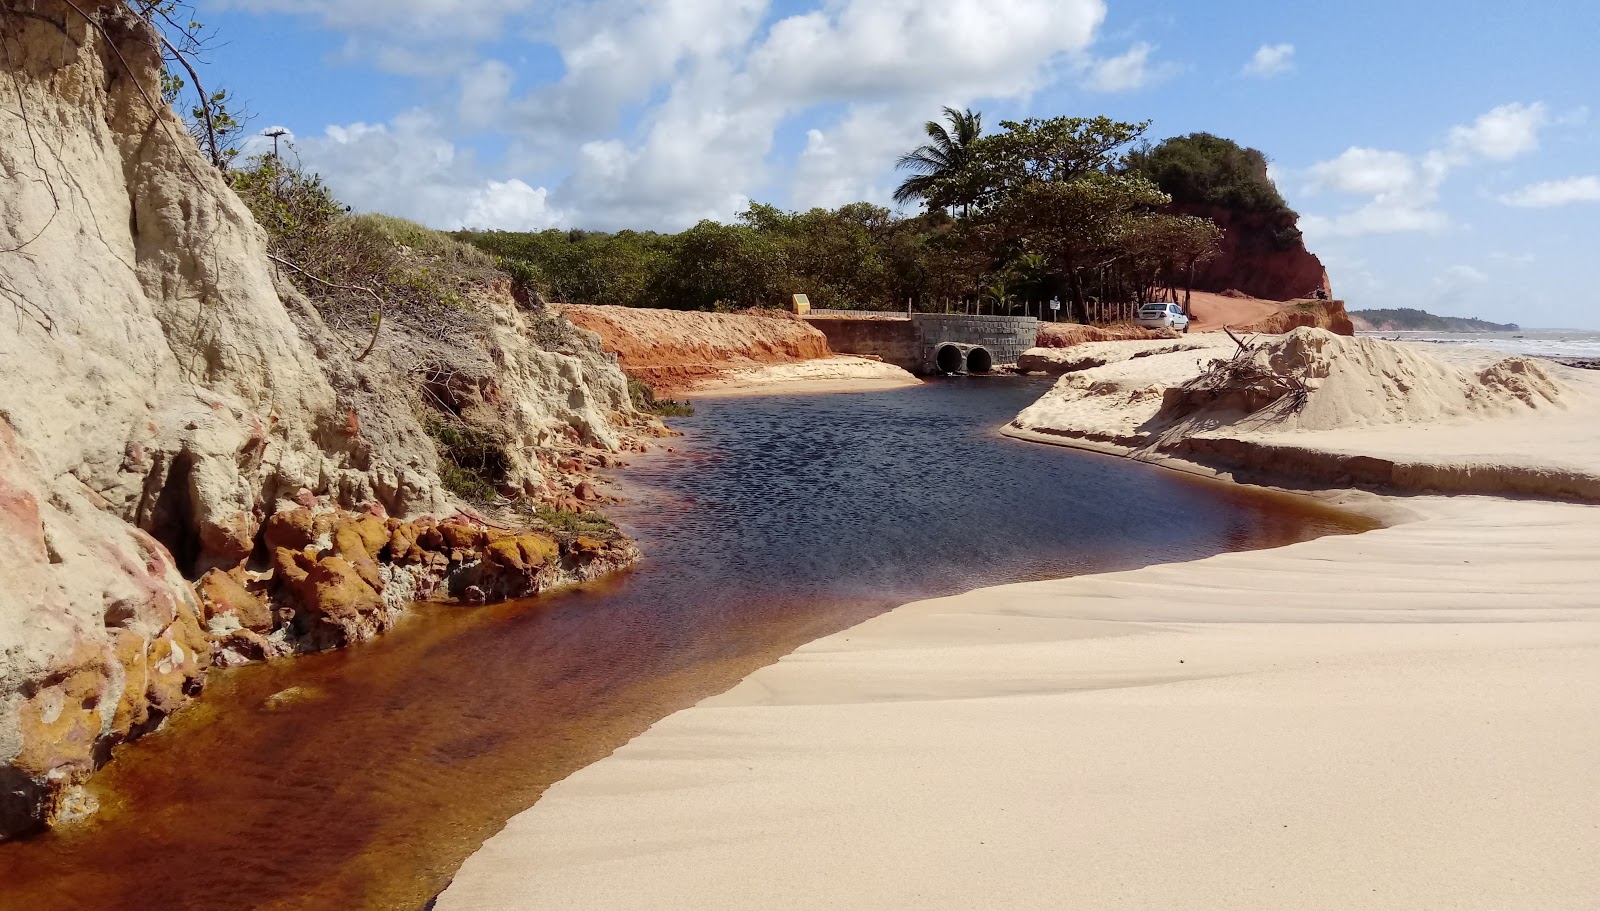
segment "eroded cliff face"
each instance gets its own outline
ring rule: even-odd
[[[1242,212],[1208,205],[1179,205],[1174,207],[1175,213],[1211,218],[1223,231],[1221,255],[1197,267],[1194,289],[1218,292],[1237,290],[1253,297],[1276,301],[1288,301],[1313,297],[1333,298],[1333,293],[1327,272],[1319,258],[1308,250],[1296,227],[1297,218]]]
[[[495,529],[471,515],[448,520],[459,508],[442,484],[420,392],[431,383],[450,391],[450,418],[502,427],[509,461],[504,492],[571,505],[575,484],[558,467],[631,445],[625,429],[635,419],[622,373],[592,335],[573,330],[558,351],[537,344],[534,320],[502,286],[486,287],[472,304],[475,330],[449,342],[386,329],[371,358],[355,361],[363,342],[330,328],[267,259],[265,235],[159,99],[157,49],[145,24],[119,2],[40,0],[0,18],[5,70],[0,108],[0,465],[0,837],[89,811],[76,787],[122,742],[151,729],[198,691],[213,660],[234,661],[347,643],[382,631],[406,600],[433,592],[471,598],[525,594],[629,559],[627,543]],[[276,517],[298,514],[312,534],[269,546],[264,533]],[[204,577],[201,599],[188,581]]]
[[[680,388],[730,370],[766,365],[795,363],[832,356],[826,336],[806,322],[782,312],[762,313],[714,313],[611,306],[561,305],[561,312],[573,323],[598,334],[606,351],[614,352],[627,373],[663,390]]]

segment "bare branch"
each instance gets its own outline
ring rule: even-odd
[[[371,287],[343,285],[331,282],[317,276],[288,260],[273,254],[268,254],[268,258],[324,286],[334,289],[368,294],[375,300],[378,306],[377,317],[371,340],[361,354],[354,359],[357,363],[364,361],[374,348],[383,322],[385,302]]]
[[[160,42],[170,51],[172,55],[183,67],[194,81],[195,90],[200,102],[200,107],[204,118],[207,137],[206,149],[213,165],[220,169],[224,167],[217,137],[217,133],[209,99],[204,89],[199,76],[185,54],[179,51],[159,29],[154,29]]]

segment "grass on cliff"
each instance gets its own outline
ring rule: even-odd
[[[694,414],[694,409],[688,402],[657,398],[654,389],[643,381],[630,377],[628,381],[630,398],[636,410],[661,417],[686,417]]]
[[[428,424],[428,432],[433,439],[440,455],[440,478],[447,490],[470,502],[482,504],[495,500],[510,471],[510,458],[503,440],[492,433],[466,424],[434,420]]]
[[[603,515],[593,512],[577,512],[559,509],[546,504],[539,504],[535,510],[535,516],[553,532],[562,537],[572,537],[581,536],[605,540],[609,540],[619,535],[619,531],[612,521]]]
[[[494,257],[478,248],[403,219],[377,214],[351,214],[321,178],[276,155],[261,155],[229,173],[230,184],[268,233],[270,253],[303,270],[290,276],[334,328],[368,332],[376,316],[374,299],[360,289],[370,289],[383,300],[384,319],[437,335],[446,328],[471,324],[471,292],[503,276]]]

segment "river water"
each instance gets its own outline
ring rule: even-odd
[[[1001,583],[1129,568],[1362,530],[1368,523],[1296,500],[1193,480],[1130,462],[1009,440],[995,431],[1048,387],[1041,379],[972,378],[883,393],[701,401],[696,416],[675,422],[687,435],[620,474],[631,503],[617,514],[648,555],[635,571],[580,591],[481,609],[422,606],[379,642],[341,652],[216,674],[204,697],[157,733],[123,749],[92,785],[103,809],[91,822],[0,848],[0,910],[19,911],[150,909],[417,909],[442,888],[463,859],[552,783],[609,752],[664,715],[724,689],[793,648],[907,601]]]

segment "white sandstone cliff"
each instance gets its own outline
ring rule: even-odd
[[[399,518],[455,512],[437,474],[438,454],[416,413],[408,355],[428,345],[390,330],[366,363],[354,362],[361,343],[331,329],[267,258],[265,234],[163,105],[157,89],[159,58],[146,25],[116,0],[79,0],[83,15],[61,0],[39,0],[0,12],[4,76],[0,81],[0,438],[0,836],[77,813],[73,788],[106,759],[112,746],[156,725],[202,685],[213,644],[189,580],[214,567],[242,574],[266,521],[293,498]],[[555,447],[571,443],[615,451],[632,412],[623,375],[587,336],[563,354],[536,347],[523,314],[504,287],[486,289],[479,304],[483,331],[430,355],[474,382],[508,437],[514,487],[539,498],[558,492],[546,469]]]

